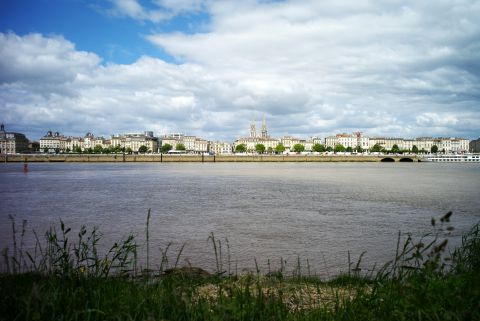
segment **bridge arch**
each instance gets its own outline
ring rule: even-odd
[[[395,162],[395,161],[394,159],[390,157],[386,157],[386,158],[381,159],[381,162]]]
[[[401,162],[413,162],[413,159],[408,157],[403,157],[405,158],[402,158],[398,161]]]

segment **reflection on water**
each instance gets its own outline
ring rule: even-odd
[[[27,175],[22,172],[23,164],[0,164],[0,240],[2,248],[10,243],[11,231],[8,215],[15,215],[18,222],[27,218],[30,227],[42,232],[61,219],[68,225],[77,228],[83,224],[90,227],[98,226],[109,243],[124,237],[131,232],[137,234],[140,241],[144,240],[147,208],[153,209],[150,227],[151,241],[151,252],[160,257],[160,248],[173,241],[172,254],[185,242],[186,246],[181,262],[210,268],[214,266],[213,250],[206,240],[211,231],[224,243],[223,253],[226,258],[225,236],[229,240],[232,263],[238,270],[254,266],[254,258],[264,267],[270,258],[272,268],[280,266],[280,256],[293,268],[299,256],[305,266],[307,258],[312,271],[324,275],[334,274],[347,269],[347,250],[355,258],[363,251],[368,251],[362,261],[371,266],[375,262],[384,262],[394,256],[398,230],[418,235],[430,231],[430,218],[439,216],[450,210],[454,211],[453,222],[456,228],[453,241],[458,243],[459,235],[480,220],[480,166],[475,164],[375,163],[279,163],[151,164],[31,164]]]

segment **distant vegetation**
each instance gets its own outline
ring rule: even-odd
[[[235,152],[238,153],[245,153],[247,149],[245,144],[240,144],[235,147]]]
[[[295,144],[293,147],[293,151],[297,153],[303,152],[305,150],[305,146],[302,144]]]
[[[178,143],[177,145],[176,143],[175,150],[180,151],[185,151],[186,149],[185,145],[181,143]]]
[[[313,144],[312,150],[315,152],[325,152],[326,150],[324,145],[320,144],[315,144],[314,146]]]
[[[255,149],[255,151],[259,154],[264,154],[266,150],[266,149],[265,145],[261,144],[256,144]]]
[[[173,146],[169,144],[165,144],[163,145],[162,145],[160,149],[161,153],[167,153],[168,151],[172,150]]]
[[[25,221],[18,227],[12,217],[13,247],[3,250],[5,272],[0,275],[0,320],[480,320],[480,226],[476,225],[463,237],[461,246],[451,253],[446,250],[450,230],[450,212],[438,220],[432,219],[432,232],[417,240],[408,234],[398,236],[398,243],[392,260],[378,269],[365,271],[361,265],[362,253],[355,262],[348,262],[348,272],[331,280],[324,280],[305,272],[299,261],[289,272],[282,262],[280,269],[261,272],[257,266],[253,272],[241,275],[232,272],[228,239],[221,241],[212,234],[207,239],[215,255],[215,271],[209,273],[203,269],[189,266],[180,267],[178,263],[183,251],[183,246],[173,256],[168,254],[169,245],[161,250],[162,262],[154,268],[150,266],[149,211],[146,228],[146,243],[141,247],[132,235],[108,247],[106,251],[100,251],[101,233],[96,229],[81,228],[76,234],[62,222],[45,233],[44,239],[34,233],[37,242],[34,250],[24,250],[24,238],[27,232],[27,226]],[[141,267],[138,258],[146,253],[146,265]]]
[[[286,150],[285,146],[281,143],[279,143],[275,148],[275,152],[280,154],[284,152]]]

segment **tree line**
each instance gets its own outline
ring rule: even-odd
[[[92,147],[87,148],[83,150],[80,146],[76,145],[70,151],[70,148],[66,148],[65,151],[67,153],[89,154],[102,154],[119,153],[123,153],[132,154],[134,151],[129,147],[126,148],[119,145],[115,146],[110,146],[106,148],[102,147],[101,145],[97,145],[92,148]],[[151,152],[146,145],[141,145],[138,150],[139,153],[144,153]],[[45,147],[43,151],[48,154],[49,148]],[[59,154],[60,149],[55,147],[55,153]]]
[[[74,146],[72,150],[68,148],[64,151],[68,153],[72,152],[75,153],[96,154],[125,153],[130,154],[134,152],[130,147],[110,146],[105,148],[100,145],[96,145],[95,147],[82,150],[80,146]],[[264,144],[256,144],[254,150],[247,150],[246,144],[240,144],[235,146],[235,153],[255,152],[259,154],[281,154],[287,149],[281,142],[274,148],[270,147],[266,148]],[[330,146],[326,147],[322,144],[314,144],[311,151],[320,153],[325,152],[354,152],[361,153],[367,150],[359,146],[353,148],[349,146],[345,147],[341,144],[336,144],[333,148]],[[370,152],[376,152],[400,154],[405,153],[424,153],[428,152],[424,149],[419,150],[417,146],[414,144],[411,150],[401,150],[397,144],[393,145],[391,150],[388,150],[376,143],[370,150]],[[305,145],[297,143],[293,147],[293,152],[298,153],[305,151]],[[169,144],[165,144],[160,147],[160,153],[167,153],[174,148]],[[143,145],[138,148],[138,153],[143,153],[152,152],[147,146]],[[175,145],[175,150],[180,151],[186,151],[185,144],[179,143]],[[431,153],[437,153],[439,150],[438,146],[433,145],[430,150]],[[48,152],[49,148],[44,148],[44,152]],[[54,152],[59,153],[58,147]]]
[[[240,144],[235,147],[235,152],[238,153],[252,152],[254,151],[259,154],[279,154],[283,153],[286,149],[284,145],[280,143],[275,148],[269,147],[267,150],[264,144],[256,144],[254,150],[247,150],[246,144]],[[312,151],[321,153],[324,152],[354,152],[361,153],[367,151],[360,146],[353,148],[349,146],[345,147],[341,144],[336,144],[333,148],[330,146],[326,147],[322,144],[314,144],[312,147]],[[370,152],[378,152],[400,154],[408,152],[415,153],[424,153],[428,152],[425,149],[419,150],[417,146],[414,144],[411,150],[401,150],[397,144],[393,145],[391,150],[388,150],[376,143],[370,150]],[[302,144],[295,144],[293,147],[293,152],[298,153],[305,151],[305,146]],[[430,152],[433,153],[437,153],[439,149],[437,145],[432,145]]]

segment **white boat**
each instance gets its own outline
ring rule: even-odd
[[[450,154],[442,155],[444,154],[440,155],[427,155],[422,158],[422,161],[429,162],[453,162],[474,163],[480,163],[480,154]]]

